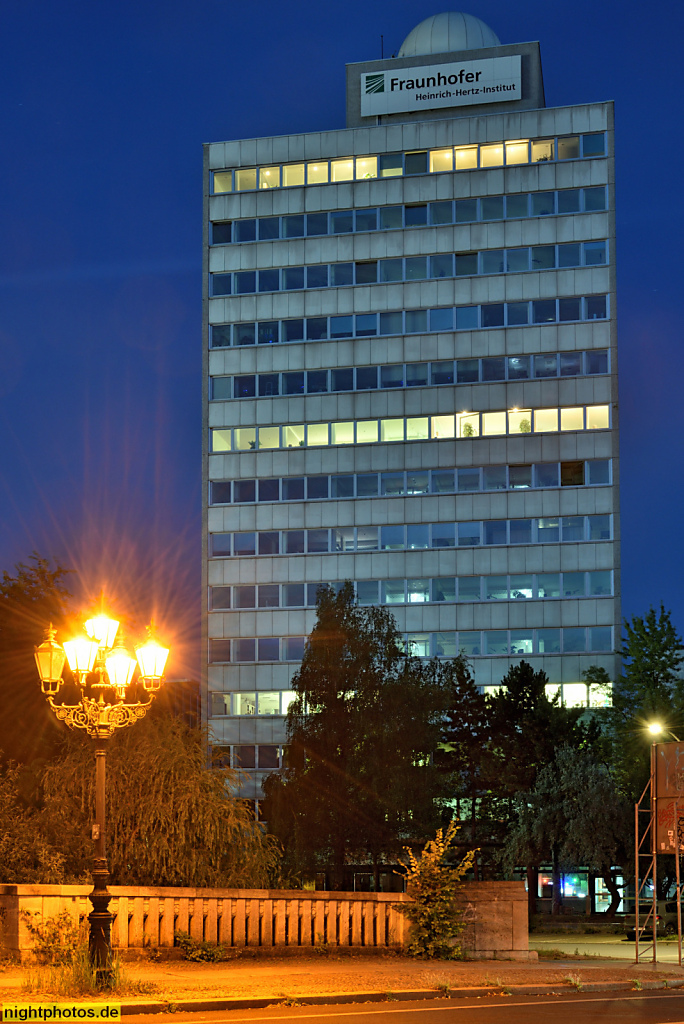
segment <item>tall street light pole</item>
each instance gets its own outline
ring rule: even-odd
[[[93,909],[89,915],[89,953],[99,986],[105,988],[111,983],[111,928],[113,917],[108,908],[111,897],[108,887],[109,877],[105,841],[106,795],[105,785],[106,763],[106,742],[117,729],[131,725],[145,716],[162,683],[169,650],[159,645],[148,628],[148,637],[135,648],[135,658],[130,655],[119,632],[119,622],[101,613],[85,621],[85,632],[61,645],[55,640],[56,632],[50,623],[44,642],[34,651],[42,688],[56,717],[70,728],[84,730],[95,742],[96,781],[95,820],[92,826],[92,838],[94,842],[93,889],[89,896]],[[67,661],[76,686],[78,700],[74,704],[57,700],[65,680],[61,677]]]

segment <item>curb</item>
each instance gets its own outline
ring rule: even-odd
[[[330,1005],[363,1002],[378,1002],[459,999],[507,994],[512,995],[559,995],[572,991],[572,986],[562,985],[506,985],[493,987],[474,987],[449,989],[448,993],[442,994],[433,989],[340,993],[294,997],[281,997],[259,998],[166,1001],[143,1003],[122,1003],[122,1015],[157,1013],[193,1012],[256,1009],[281,1005]],[[633,981],[619,982],[586,982],[579,991],[584,993],[622,991],[636,991]],[[684,979],[674,979],[670,981],[642,981],[641,990],[664,990],[684,987]]]

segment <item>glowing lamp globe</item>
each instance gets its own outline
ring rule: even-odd
[[[104,647],[110,650],[113,646],[119,625],[119,622],[110,618],[104,614],[100,614],[91,618],[85,622],[85,627],[87,635],[92,639],[97,641],[99,647]]]
[[[42,689],[44,694],[56,694],[62,681],[61,676],[64,665],[66,654],[62,646],[55,641],[56,632],[51,625],[46,632],[46,638],[40,646],[34,648],[34,654],[41,682]]]
[[[74,674],[78,677],[85,675],[91,671],[95,662],[99,646],[97,640],[92,640],[83,636],[64,642],[64,648],[69,666]]]
[[[115,687],[118,697],[123,698],[125,691],[130,683],[136,666],[136,660],[130,656],[123,644],[119,644],[106,659],[105,664],[110,683]]]
[[[146,690],[155,690],[159,688],[170,649],[161,647],[153,638],[148,638],[144,643],[136,648],[136,655],[144,685]]]

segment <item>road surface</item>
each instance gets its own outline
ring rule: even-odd
[[[165,1018],[171,1024],[270,1024],[275,1021],[284,1024],[550,1024],[616,1024],[684,1024],[684,994],[659,992],[637,993],[595,994],[567,993],[556,996],[492,996],[470,999],[441,999],[420,1001],[355,1004],[332,1006],[275,1006],[264,1009],[208,1012],[191,1014],[177,1013]],[[151,1024],[150,1016],[126,1014],[126,1024]]]

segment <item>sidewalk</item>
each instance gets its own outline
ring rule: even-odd
[[[198,1010],[258,1007],[289,999],[304,1002],[337,1002],[388,998],[436,998],[445,994],[471,996],[501,993],[503,989],[522,994],[567,991],[574,988],[586,991],[617,990],[684,985],[684,970],[671,963],[636,965],[627,961],[573,958],[523,963],[508,961],[420,961],[396,955],[359,956],[330,954],[249,959],[245,955],[225,963],[209,964],[174,961],[159,962],[141,961],[123,964],[126,981],[144,986],[144,995],[112,995],[111,1002],[121,1002],[128,1013],[194,1009]],[[22,993],[22,986],[31,967],[0,966],[0,1003],[63,1001],[67,997]]]

